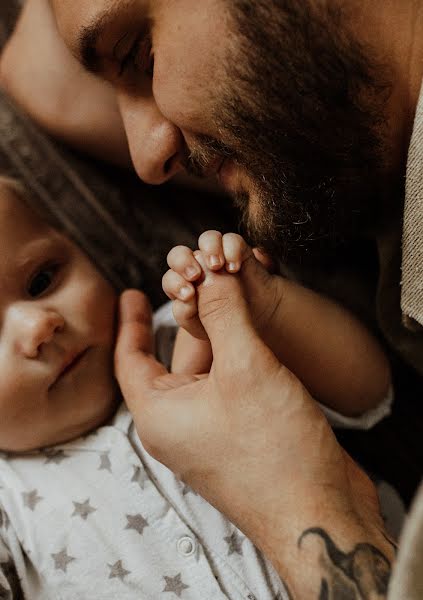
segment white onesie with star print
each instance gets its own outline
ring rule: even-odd
[[[206,501],[177,479],[172,472],[148,455],[135,432],[132,417],[122,404],[112,421],[88,435],[50,449],[21,455],[4,455],[0,457],[0,600],[171,600],[177,598],[184,600],[289,600],[283,584],[271,565],[242,533]],[[158,349],[160,360],[168,361],[174,337],[174,325],[168,304],[156,316]],[[358,426],[367,428],[368,421],[359,422]]]
[[[51,449],[22,455],[4,455],[0,460],[0,599],[59,600],[170,600],[178,598],[185,600],[284,600],[288,598],[277,574],[246,537],[215,509],[181,482],[165,467],[147,454],[136,436],[131,416],[122,404],[112,421],[89,435]]]

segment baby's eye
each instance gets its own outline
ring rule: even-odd
[[[35,298],[41,295],[47,291],[51,286],[53,284],[59,268],[59,265],[49,265],[38,270],[32,278],[28,286],[27,291],[30,297]]]

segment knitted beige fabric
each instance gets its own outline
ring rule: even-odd
[[[423,483],[415,499],[411,510],[400,539],[400,549],[389,588],[388,600],[422,600],[423,596]]]
[[[416,114],[414,128],[409,150],[407,171],[406,192],[404,215],[403,236],[402,277],[401,307],[404,314],[423,325],[423,84]]]

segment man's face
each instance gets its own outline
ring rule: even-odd
[[[144,181],[160,184],[182,168],[199,175],[216,174],[224,186],[234,195],[251,242],[279,255],[313,256],[333,248],[338,241],[372,225],[389,167],[386,158],[386,106],[390,89],[384,70],[369,50],[354,37],[347,20],[332,2],[319,3],[294,0],[282,4],[279,0],[131,0],[71,0],[52,0],[60,29],[71,50],[91,69],[109,80],[115,86],[135,168]]]
[[[0,236],[2,247],[0,262],[0,449],[18,451],[33,449],[66,441],[84,433],[104,422],[114,410],[116,399],[113,369],[114,319],[116,303],[116,293],[75,245],[43,223],[17,196],[4,185],[0,185]]]

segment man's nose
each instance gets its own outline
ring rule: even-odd
[[[43,344],[47,344],[52,341],[56,333],[63,330],[64,324],[64,317],[57,311],[41,307],[29,306],[25,307],[14,307],[11,314],[12,320],[11,327],[14,334],[16,350],[27,358],[36,358],[41,350]]]
[[[161,114],[153,96],[143,97],[130,96],[124,93],[118,93],[118,99],[119,105],[134,167],[139,177],[148,184],[161,184],[173,177],[177,172],[183,170],[184,148],[184,140],[180,129],[173,123]]]

